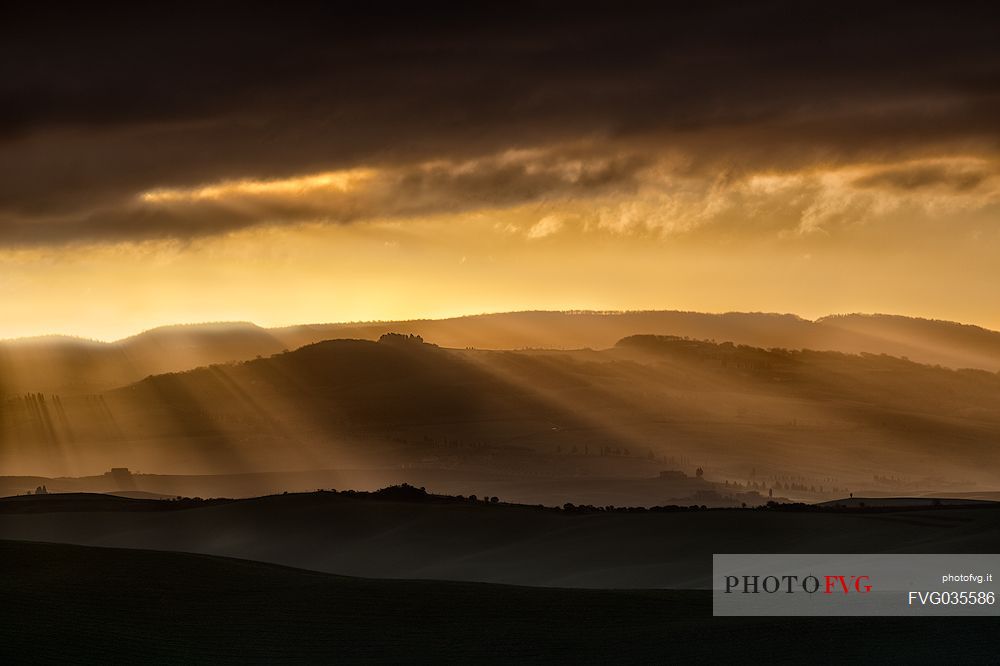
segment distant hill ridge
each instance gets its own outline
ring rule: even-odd
[[[114,342],[102,342],[64,336],[47,336],[0,341],[0,395],[33,392],[66,394],[96,392],[129,384],[149,375],[181,371],[211,364],[251,359],[325,340],[343,338],[375,340],[387,333],[413,334],[446,348],[512,349],[537,348],[557,349],[610,348],[620,339],[635,334],[670,335],[769,348],[828,350],[849,353],[880,353],[907,358],[922,363],[1000,371],[1000,332],[960,323],[881,314],[832,315],[812,321],[790,314],[729,312],[723,314],[671,311],[605,312],[574,311],[535,311],[476,315],[445,319],[355,323],[336,323],[264,328],[245,321],[158,327]]]

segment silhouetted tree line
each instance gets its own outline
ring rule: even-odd
[[[409,334],[410,335],[391,332],[381,335],[378,341],[379,343],[388,344],[416,344],[420,345],[424,344],[424,340],[421,335]]]
[[[457,495],[439,495],[430,493],[424,488],[404,483],[372,491],[321,489],[312,492],[294,493],[284,492],[280,495],[327,495],[364,500],[451,504],[496,505],[513,506],[551,512],[579,515],[602,513],[656,513],[733,510],[737,507],[710,507],[705,504],[641,506],[621,506],[566,503],[560,507],[502,502],[497,496]],[[785,502],[771,500],[764,503],[750,505],[746,502],[742,502],[741,510],[764,511],[836,513],[841,512],[889,512],[911,510],[927,510],[927,505],[897,506],[834,505],[816,505],[797,502]],[[134,511],[182,509],[241,501],[236,499],[189,497],[178,496],[169,500],[131,500],[121,504],[120,509]],[[937,504],[944,508],[955,508],[968,509],[969,505],[957,505],[951,506]],[[975,508],[1000,509],[1000,505],[990,504]],[[747,497],[739,498],[723,498],[735,501],[742,499],[753,500]],[[40,492],[44,493],[46,489],[39,487]]]

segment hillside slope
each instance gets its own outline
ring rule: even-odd
[[[488,472],[526,479],[653,478],[663,469],[679,469],[692,477],[700,467],[708,480],[729,485],[733,492],[761,492],[807,500],[827,499],[853,491],[909,492],[994,490],[1000,457],[1000,374],[969,370],[955,371],[884,356],[762,349],[657,336],[632,336],[609,350],[499,352],[444,349],[399,335],[381,341],[333,340],[262,359],[151,377],[127,387],[91,396],[23,396],[0,402],[0,464],[10,474],[80,475],[119,467],[182,474],[324,469],[397,468]],[[516,479],[502,493],[506,500],[539,501],[518,492]],[[653,504],[681,495],[663,494]]]

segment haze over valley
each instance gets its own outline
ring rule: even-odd
[[[407,481],[445,493],[498,495],[507,500],[554,505],[570,502],[647,506],[671,501],[734,505],[764,501],[765,496],[815,502],[861,491],[882,495],[990,492],[1000,465],[1000,376],[990,365],[998,333],[956,324],[880,316],[831,317],[813,323],[789,315],[650,313],[517,313],[450,320],[264,329],[238,324],[163,328],[112,344],[44,339],[6,343],[8,390],[2,404],[0,461],[7,477],[97,476],[116,466],[146,473],[125,485],[52,482],[53,487],[179,493],[151,475],[221,475],[184,488],[183,494],[214,496],[342,486],[369,489]],[[978,358],[983,367],[952,368],[917,362],[923,358]],[[11,493],[35,489],[37,478],[3,482]],[[312,340],[330,334],[381,338]],[[432,344],[436,333],[455,347]],[[482,342],[510,348],[474,348]],[[780,343],[764,348],[742,342]],[[911,358],[888,355],[906,350]],[[563,333],[567,344],[552,344]]]

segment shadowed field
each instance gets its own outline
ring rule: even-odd
[[[992,663],[1000,643],[993,618],[950,620],[922,618],[712,618],[710,596],[707,592],[569,590],[430,581],[391,581],[340,577],[246,561],[184,554],[0,541],[0,597],[0,656],[5,662],[142,663],[434,662],[601,663],[678,663],[801,659],[805,654],[813,664],[845,661],[926,663],[931,650],[952,644],[961,663]]]
[[[517,505],[474,503],[447,498],[417,497],[406,501],[326,492],[213,502],[168,502],[93,495],[58,495],[10,498],[0,501],[0,538],[100,546],[182,551],[250,559],[338,574],[383,578],[441,579],[558,587],[707,589],[710,585],[712,553],[785,552],[1000,553],[1000,506],[860,511],[795,512],[764,510],[722,510],[628,513],[611,512],[579,513]]]

